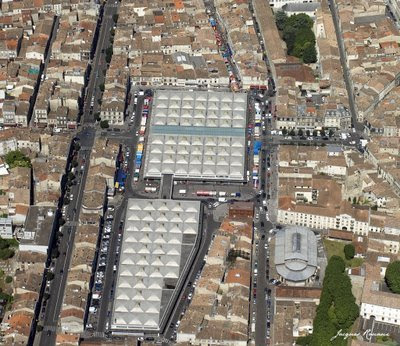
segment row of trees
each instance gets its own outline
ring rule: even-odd
[[[295,135],[302,136],[306,135],[304,136],[310,137],[311,135],[315,137],[318,136],[318,132],[317,130],[313,130],[312,134],[310,130],[303,131],[302,129],[297,130],[297,131],[294,129],[289,130],[285,128],[283,129],[282,130],[282,134],[284,135],[297,136]],[[330,129],[328,133],[323,129],[320,131],[319,130],[321,137],[325,137],[328,134],[331,138],[334,134],[334,131]]]
[[[112,47],[114,40],[115,33],[115,29],[113,27],[110,32],[110,42],[111,46],[106,49],[105,52],[106,57],[105,58],[107,63],[109,64],[111,61],[113,53],[113,49]],[[118,20],[118,14],[114,14],[113,17],[114,24],[116,24]]]
[[[357,317],[359,313],[359,309],[351,290],[352,285],[349,277],[345,272],[345,264],[343,259],[338,256],[332,256],[330,259],[326,268],[322,292],[319,305],[317,309],[317,313],[313,325],[313,334],[305,340],[299,342],[299,344],[308,344],[312,346],[329,345],[347,345],[348,340],[345,340],[343,337],[337,336],[339,329],[344,333],[348,332]]]
[[[317,53],[315,47],[315,36],[313,30],[313,21],[309,16],[303,13],[294,15],[288,17],[285,12],[279,10],[276,14],[276,23],[279,30],[281,31],[283,40],[286,42],[288,54],[300,58],[305,63],[315,63],[317,60]]]

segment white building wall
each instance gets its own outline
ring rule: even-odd
[[[368,319],[374,315],[376,321],[383,322],[395,325],[400,325],[400,309],[396,308],[388,307],[380,305],[369,304],[367,303],[361,303],[360,315],[364,318]]]

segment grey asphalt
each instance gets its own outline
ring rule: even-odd
[[[329,4],[335,28],[338,45],[343,73],[343,75],[348,95],[350,111],[352,116],[352,122],[357,131],[361,133],[363,132],[364,126],[363,124],[358,122],[357,117],[357,113],[354,101],[354,95],[348,67],[346,61],[347,61],[346,56],[342,35],[342,31],[340,27],[338,14],[335,1],[333,0],[329,0]]]
[[[112,16],[117,13],[119,1],[117,0],[107,1],[105,4],[101,26],[97,45],[95,55],[92,62],[92,69],[89,82],[86,89],[86,95],[83,113],[84,117],[82,123],[87,124],[94,124],[94,114],[98,111],[99,105],[97,100],[101,97],[99,87],[103,82],[105,77],[103,73],[107,66],[105,59],[105,51],[110,45],[111,29],[114,24]],[[90,105],[93,95],[95,100],[93,110],[91,113]]]
[[[113,296],[115,288],[117,273],[114,269],[114,265],[118,266],[119,255],[116,250],[119,243],[118,238],[118,234],[122,234],[122,229],[120,229],[120,221],[124,220],[126,210],[126,206],[129,198],[140,197],[137,193],[135,184],[133,186],[133,179],[135,167],[135,157],[138,138],[134,133],[140,128],[141,115],[140,117],[144,96],[138,96],[138,104],[134,107],[134,96],[131,95],[132,102],[128,107],[126,113],[127,121],[130,117],[134,109],[136,114],[134,122],[121,128],[116,132],[111,129],[105,131],[101,131],[101,135],[110,138],[120,140],[124,151],[128,148],[130,153],[128,161],[127,174],[125,185],[125,190],[123,194],[118,192],[114,200],[118,200],[118,203],[110,200],[109,204],[114,205],[115,209],[112,232],[111,233],[108,257],[105,273],[101,299],[99,308],[95,316],[90,316],[90,322],[93,326],[93,330],[86,330],[83,336],[86,340],[95,337],[103,337],[108,331],[106,322],[110,322],[112,310]],[[135,89],[130,92],[135,92]]]
[[[116,252],[117,245],[120,245],[120,241],[118,239],[118,234],[122,234],[122,228],[120,231],[120,220],[123,220],[126,211],[127,199],[124,199],[121,204],[115,205],[114,221],[111,236],[108,257],[105,274],[105,279],[103,289],[103,293],[98,315],[97,328],[98,332],[106,332],[106,322],[108,317],[111,318],[111,311],[113,298],[113,294],[111,294],[111,290],[115,291],[114,290],[116,282],[116,273],[113,269],[114,265],[118,265],[118,255]]]
[[[251,302],[251,321],[253,318],[253,311],[255,311],[256,320],[254,338],[256,345],[265,345],[267,332],[267,311],[266,292],[269,287],[267,278],[267,274],[269,270],[267,260],[268,256],[267,251],[264,247],[267,242],[268,245],[268,238],[269,230],[273,228],[272,222],[266,220],[266,215],[263,204],[264,197],[262,194],[255,199],[255,211],[259,212],[261,206],[263,211],[259,213],[259,219],[255,220],[255,224],[254,238],[255,240],[252,265],[253,274]],[[276,149],[276,145],[272,144],[271,137],[266,134],[270,131],[270,124],[263,115],[261,124],[266,126],[265,134],[261,133],[262,149],[260,153],[259,165],[260,169],[259,176],[261,193],[265,193],[266,196],[271,193],[272,188],[267,178],[267,157],[271,157],[271,151]],[[255,261],[257,261],[257,276],[254,275]],[[261,101],[268,101],[268,97],[264,96]],[[254,281],[257,277],[257,284],[255,288]],[[254,293],[256,293],[256,300],[254,304]],[[267,208],[270,204],[270,201],[267,201]],[[262,238],[264,234],[265,239]]]
[[[212,210],[208,209],[205,206],[203,217],[203,230],[202,228],[203,233],[201,241],[200,248],[189,273],[186,278],[185,282],[177,300],[178,302],[173,308],[170,313],[170,317],[165,329],[162,333],[165,340],[170,340],[176,328],[172,328],[168,326],[176,326],[177,321],[179,320],[183,311],[188,307],[188,301],[184,298],[191,292],[192,288],[188,286],[188,282],[194,282],[196,274],[200,271],[203,265],[204,259],[205,256],[211,243],[212,237],[216,230],[218,229],[220,222],[214,220]]]
[[[71,221],[65,225],[71,230],[62,237],[59,247],[60,254],[55,263],[55,275],[50,286],[50,297],[48,301],[43,320],[41,322],[43,325],[43,332],[38,335],[34,343],[43,346],[54,345],[58,326],[58,321],[64,296],[68,270],[71,258],[75,233],[79,218],[79,214],[83,197],[83,192],[86,181],[89,163],[90,152],[94,142],[95,132],[90,126],[94,122],[94,118],[90,114],[90,100],[94,90],[99,86],[95,73],[91,73],[88,88],[88,96],[85,102],[83,112],[83,124],[90,125],[85,127],[78,133],[77,137],[81,139],[81,149],[79,153],[79,160],[85,157],[86,161],[84,165],[84,170],[79,184],[73,187],[71,191],[75,197],[69,206],[67,215]],[[107,3],[105,6],[103,21],[101,28],[92,71],[97,71],[100,65],[100,54],[105,45],[110,43],[104,39],[109,34],[112,23],[113,25],[112,16],[117,10],[116,6],[111,6]]]
[[[63,300],[68,271],[72,253],[76,227],[79,217],[79,212],[83,197],[83,193],[88,171],[89,161],[87,158],[91,152],[87,150],[80,150],[79,155],[79,163],[84,157],[86,158],[80,184],[74,186],[71,190],[75,197],[70,203],[68,207],[68,211],[66,215],[69,220],[65,225],[59,248],[60,255],[55,262],[54,278],[51,282],[50,289],[50,297],[47,302],[43,324],[43,331],[40,335],[39,345],[47,346],[55,344],[57,326]]]

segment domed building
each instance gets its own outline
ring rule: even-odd
[[[275,237],[275,263],[276,269],[282,281],[289,285],[301,286],[306,284],[315,273],[317,269],[317,240],[315,234],[309,229],[305,227],[292,226],[288,226],[277,233]]]

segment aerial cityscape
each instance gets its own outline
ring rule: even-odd
[[[234,346],[292,345],[327,346],[400,345],[400,0],[33,0],[2,0],[0,16],[0,345],[33,346],[169,345]]]

